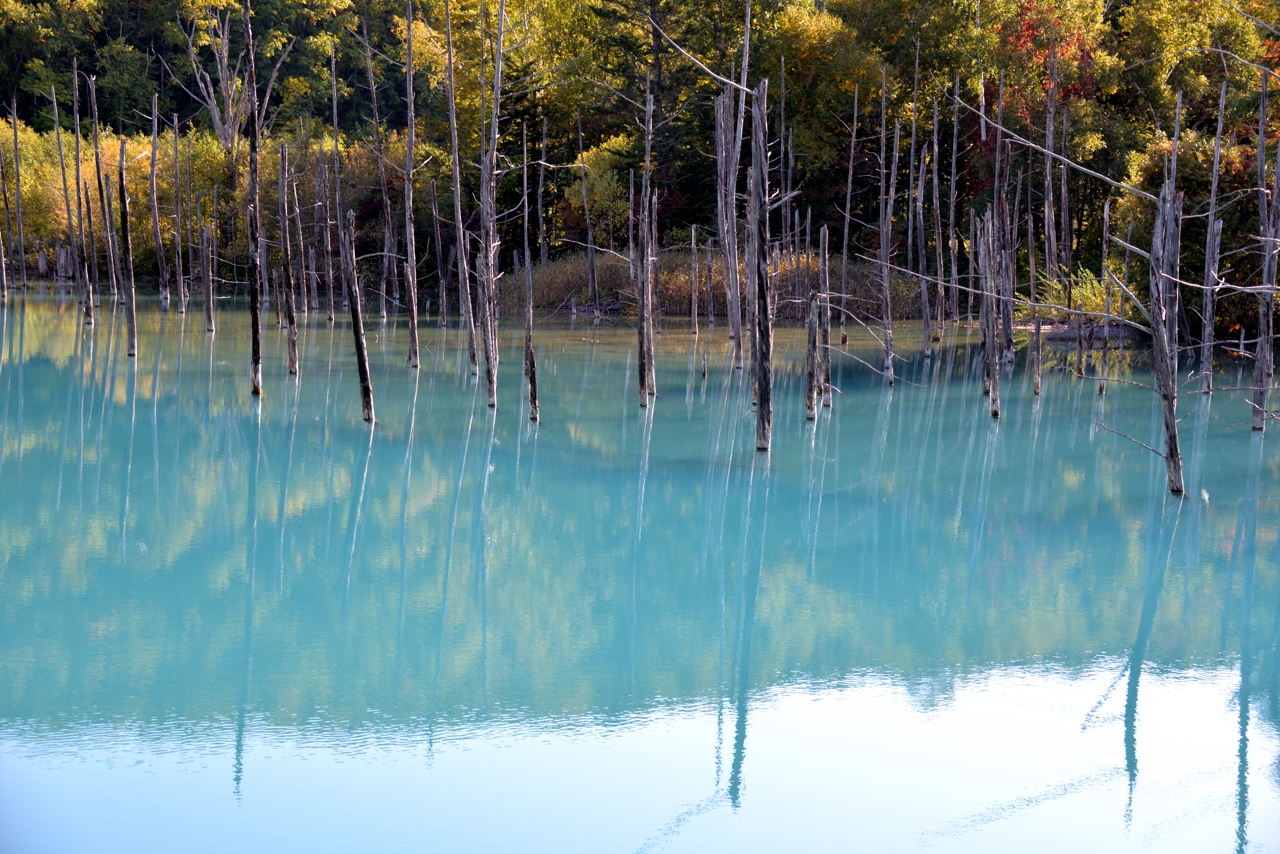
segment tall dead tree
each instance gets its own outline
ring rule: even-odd
[[[373,67],[371,46],[368,35],[367,17],[361,16],[362,42],[364,47],[366,72],[369,88],[379,185],[381,195],[383,228],[383,248],[380,260],[379,295],[379,310],[381,319],[386,317],[386,297],[389,270],[396,247],[390,242],[393,232],[391,203],[388,192],[385,161],[385,152],[378,105],[376,80]],[[411,168],[414,130],[413,119],[413,105],[412,49],[413,27],[412,1],[408,0],[406,39],[406,101],[409,116],[406,129],[408,154],[407,160]],[[411,319],[411,338],[416,338],[416,323]],[[410,192],[408,180],[406,176],[406,192]],[[411,210],[411,204],[407,204],[405,210]]]
[[[152,96],[152,132],[150,158],[149,183],[150,203],[152,218],[152,226],[162,303],[167,305],[170,300],[170,292],[168,270],[160,227],[159,207],[157,193],[157,160],[159,136],[158,93]]]
[[[187,305],[187,290],[184,282],[183,257],[181,242],[182,227],[181,222],[181,190],[178,119],[176,112],[173,116],[173,178],[174,196],[173,200],[174,220],[174,280],[178,293],[178,313],[185,314]]]
[[[290,221],[288,184],[289,154],[287,143],[281,143],[279,151],[279,168],[278,185],[280,237],[284,315],[288,345],[287,364],[290,375],[298,375],[298,336],[295,299],[296,287]]]
[[[129,224],[130,208],[125,179],[126,173],[126,140],[121,134],[119,142],[118,174],[119,180],[120,214],[120,227],[125,265],[125,277],[123,290],[127,337],[127,356],[136,358],[137,348],[136,297],[134,282],[134,273],[133,254]]]
[[[250,308],[251,342],[250,383],[252,395],[259,396],[263,394],[262,373],[261,285],[263,262],[260,234],[259,163],[259,151],[261,139],[261,115],[258,102],[256,64],[256,51],[252,27],[251,0],[243,0],[241,4],[247,61],[246,84],[247,100],[249,164],[247,210],[247,238],[249,245],[248,285]],[[337,135],[335,122],[335,149]]]
[[[486,139],[482,137],[481,158],[481,248],[478,280],[486,364],[485,375],[488,407],[496,407],[499,351],[497,341],[498,319],[497,287],[500,250],[496,194],[499,175],[497,153],[504,64],[505,0],[499,0],[496,25],[493,29],[493,68]],[[482,16],[488,17],[482,8]]]
[[[53,109],[55,137],[59,160],[63,193],[64,207],[67,223],[67,228],[71,261],[73,266],[78,295],[83,299],[87,296],[80,267],[74,216],[72,212],[66,167],[61,136],[61,128],[55,88],[51,86],[51,94]]]
[[[698,268],[697,224],[691,227],[690,247],[691,251],[690,260],[691,324],[691,335],[698,336],[698,287],[699,283]]]
[[[525,369],[529,391],[530,420],[535,422],[539,420],[539,409],[537,389],[536,361],[532,342],[533,318],[532,259],[530,254],[529,233],[528,153],[527,126],[522,131],[522,192],[525,305],[525,345],[524,349]]]
[[[1258,338],[1255,352],[1252,403],[1252,429],[1263,431],[1268,417],[1267,400],[1273,377],[1274,359],[1273,321],[1277,271],[1277,257],[1280,252],[1280,182],[1280,146],[1278,146],[1274,181],[1269,200],[1266,184],[1266,123],[1268,71],[1263,69],[1257,153],[1259,223],[1262,233],[1263,257],[1261,286],[1258,291]]]
[[[892,239],[892,225],[898,167],[898,155],[900,144],[900,125],[895,121],[892,164],[886,173],[885,165],[886,153],[886,108],[884,88],[884,76],[882,72],[881,161],[881,188],[879,208],[879,236],[878,259],[881,290],[881,311],[884,358],[884,372],[889,384],[894,385],[890,274]]]
[[[849,236],[851,220],[853,167],[857,141],[857,128],[859,116],[858,105],[860,90],[855,84],[855,93],[853,119],[850,130],[850,143],[846,179],[846,189],[843,213],[842,251],[841,258],[840,325],[843,343],[847,343],[847,335],[845,331],[845,304],[848,291],[848,258]]]
[[[21,163],[18,129],[18,121],[16,111],[16,97],[10,102],[10,117],[13,139],[13,158],[15,177],[15,202],[18,231],[18,255],[22,287],[25,291],[27,284],[27,265],[25,253],[24,227],[22,209]],[[95,109],[95,141],[96,139],[96,107]],[[101,176],[98,181],[101,185]],[[99,158],[95,157],[96,163]]]
[[[408,338],[408,365],[415,370],[419,367],[419,348],[417,310],[417,273],[416,232],[413,187],[414,175],[416,170],[415,139],[416,130],[414,82],[413,35],[414,12],[412,0],[407,0],[406,59],[406,100],[407,110],[406,155],[404,183],[405,245],[406,256],[404,270],[407,304]],[[379,156],[380,176],[383,169],[381,156]],[[385,219],[390,222],[389,210]],[[382,288],[385,294],[385,281]],[[386,202],[384,188],[384,207]],[[368,63],[371,70],[371,59]]]
[[[755,289],[755,325],[753,366],[755,370],[755,385],[757,412],[756,445],[758,451],[769,451],[771,443],[772,417],[772,374],[773,302],[770,284],[768,202],[768,167],[767,102],[768,78],[763,78],[752,94],[752,159],[747,224],[751,239],[749,263],[754,267]]]
[[[345,231],[344,242],[349,248],[345,255],[344,261],[347,268],[344,278],[348,289],[348,300],[360,388],[363,420],[371,422],[375,421],[374,395],[368,359],[367,345],[363,325],[361,291],[355,263],[355,213],[348,210]]]
[[[584,219],[585,223],[587,244],[588,298],[592,305],[594,315],[598,318],[600,314],[600,308],[596,274],[594,234],[589,206],[587,174],[585,159],[581,111],[577,115],[578,144],[580,159],[580,173]]]
[[[81,250],[80,261],[78,266],[83,284],[84,310],[84,325],[92,327],[94,323],[95,283],[88,273],[88,262],[86,257],[94,254],[93,248],[86,243],[84,210],[88,202],[87,192],[83,192],[81,120],[79,95],[80,89],[80,76],[78,70],[78,59],[73,56],[72,71],[73,84],[72,89],[74,147],[74,179],[76,187],[76,219],[75,238]]]
[[[467,272],[467,242],[463,225],[460,171],[460,156],[457,119],[450,0],[444,0],[446,37],[446,85],[448,97],[452,166],[455,242],[459,277],[460,315],[461,323],[467,334],[469,355],[472,374],[478,374],[478,363],[475,342],[475,330]]]
[[[1207,393],[1212,392],[1214,328],[1221,234],[1223,222],[1217,215],[1217,197],[1222,137],[1226,103],[1227,81],[1224,77],[1221,84],[1217,126],[1215,137],[1207,226],[1202,303],[1202,331],[1200,360],[1201,376],[1201,391]]]
[[[547,162],[547,141],[548,121],[544,114],[542,121],[542,128],[541,151],[539,167],[537,205],[538,235],[540,258],[540,265],[544,266],[548,263],[549,249],[543,212],[543,193]]]

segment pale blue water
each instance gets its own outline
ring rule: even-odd
[[[4,307],[0,375],[0,852],[381,851],[1260,851],[1280,849],[1280,541],[1280,438],[1253,434],[1239,393],[1183,398],[1188,498],[1170,497],[1159,458],[1096,424],[1160,445],[1151,392],[1047,371],[1041,399],[1032,397],[1021,359],[1001,388],[1005,418],[993,423],[982,396],[977,338],[902,365],[893,390],[853,360],[836,356],[834,408],[804,422],[799,336],[780,329],[773,452],[756,454],[749,388],[728,365],[723,326],[697,340],[671,322],[659,342],[658,400],[638,409],[632,329],[538,324],[542,424],[528,424],[518,332],[505,331],[498,412],[485,408],[457,334],[425,326],[422,371],[404,369],[404,326],[368,326],[379,424],[362,423],[348,328],[309,320],[300,381],[286,377],[282,333],[266,330],[266,400],[247,395],[247,316],[225,309],[211,338],[199,318],[142,307],[139,359],[123,356],[123,318],[108,311],[83,335],[72,305],[31,297]],[[1235,386],[1238,364],[1223,361],[1218,384]],[[1124,377],[1145,381],[1131,345]],[[870,359],[875,343],[855,334],[855,353]]]

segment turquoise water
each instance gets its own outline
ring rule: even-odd
[[[991,420],[981,393],[980,349],[963,331],[929,361],[909,352],[892,390],[852,358],[834,358],[835,403],[815,424],[804,421],[801,337],[779,330],[773,452],[756,454],[750,389],[730,367],[723,326],[692,338],[671,322],[659,340],[658,399],[638,408],[633,330],[545,321],[536,327],[542,424],[528,423],[518,333],[505,330],[497,413],[477,391],[458,332],[424,327],[421,372],[404,369],[404,325],[368,326],[379,423],[362,423],[349,329],[312,316],[303,332],[301,378],[286,376],[283,333],[267,327],[264,401],[247,395],[247,316],[226,307],[212,337],[200,318],[141,307],[139,358],[123,355],[123,316],[106,308],[94,330],[81,331],[73,304],[29,296],[3,308],[0,386],[0,851],[447,851],[1260,851],[1280,848],[1280,438],[1252,434],[1241,394],[1183,398],[1188,498],[1167,494],[1162,460],[1100,424],[1158,447],[1160,424],[1147,388],[1118,383],[1099,397],[1095,384],[1052,369],[1034,399],[1021,360],[1002,385],[1003,420]],[[1141,352],[1122,355],[1126,380],[1146,382]],[[1244,365],[1223,361],[1217,382],[1232,386]],[[869,360],[876,344],[857,333],[850,351]]]

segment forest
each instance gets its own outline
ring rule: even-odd
[[[1175,437],[1177,357],[1225,338],[1255,356],[1254,428],[1267,421],[1278,228],[1267,143],[1278,125],[1266,95],[1280,52],[1280,7],[1268,2],[775,2],[738,4],[481,2],[405,4],[7,3],[0,12],[9,123],[2,143],[8,257],[22,283],[33,263],[75,282],[90,324],[100,283],[133,294],[136,272],[181,309],[203,292],[210,332],[215,295],[246,283],[256,331],[264,298],[291,333],[290,370],[296,370],[296,311],[350,309],[361,349],[363,310],[409,317],[409,364],[417,365],[419,314],[461,318],[476,371],[478,329],[493,403],[499,317],[527,306],[526,373],[533,379],[532,307],[618,313],[637,319],[642,386],[663,314],[727,319],[737,365],[768,373],[773,320],[810,320],[818,397],[829,370],[831,317],[882,326],[883,373],[893,382],[893,319],[923,320],[926,355],[947,321],[978,312],[984,340],[1003,335],[1003,359],[1012,360],[1015,324],[1031,322],[1037,388],[1042,321],[1103,328],[1156,334],[1157,376]],[[768,447],[768,377],[758,386],[761,449]],[[260,391],[260,332],[254,332],[253,391]],[[1170,487],[1181,485],[1170,454]]]

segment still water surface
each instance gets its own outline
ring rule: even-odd
[[[756,454],[749,387],[729,365],[723,326],[697,340],[670,324],[659,342],[658,400],[638,408],[632,330],[543,322],[537,329],[542,424],[528,423],[518,333],[505,332],[498,412],[486,408],[457,331],[424,327],[422,371],[405,370],[403,323],[368,326],[379,423],[362,423],[349,329],[312,315],[303,332],[301,379],[286,376],[282,333],[266,329],[266,399],[246,394],[247,316],[224,309],[213,337],[200,318],[141,307],[139,358],[123,355],[124,317],[105,306],[96,329],[81,331],[73,304],[28,296],[3,308],[0,351],[0,850],[7,852],[318,851],[1208,851],[1280,851],[1280,541],[1280,439],[1250,433],[1244,398],[1229,392],[1183,399],[1188,498],[1168,496],[1161,459],[1098,424],[1159,446],[1159,419],[1148,389],[1046,373],[1043,397],[1031,395],[1021,360],[1003,383],[1004,419],[993,422],[982,399],[978,341],[960,335],[930,361],[915,355],[892,390],[853,359],[834,359],[835,403],[815,424],[804,421],[801,337],[780,329],[773,453]],[[1129,349],[1124,377],[1143,382],[1142,356]],[[875,342],[854,334],[852,351],[869,360]],[[1223,362],[1218,382],[1232,386],[1240,365]]]

